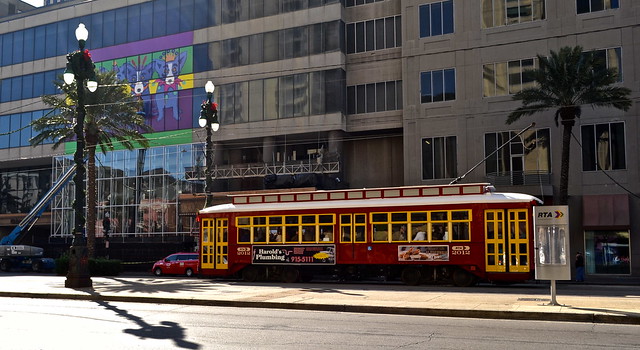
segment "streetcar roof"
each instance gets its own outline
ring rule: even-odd
[[[378,198],[347,200],[329,200],[294,202],[261,203],[235,204],[231,203],[212,206],[199,211],[200,214],[237,212],[253,212],[281,210],[321,209],[352,208],[399,207],[425,205],[444,205],[494,203],[524,203],[535,202],[542,204],[541,200],[533,196],[527,194],[515,193],[489,192],[484,194],[466,195],[401,197],[397,198]]]

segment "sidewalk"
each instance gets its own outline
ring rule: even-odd
[[[0,274],[0,297],[13,297],[112,301],[217,306],[248,307],[371,313],[504,319],[563,321],[626,324],[640,324],[640,286],[620,285],[558,283],[556,300],[561,305],[550,305],[550,289],[548,283],[536,283],[502,287],[488,285],[470,288],[460,288],[449,286],[408,286],[397,284],[377,284],[311,283],[290,284],[270,283],[252,283],[203,279],[141,277],[92,277],[93,288],[71,289],[63,287],[66,277],[49,275],[24,275]]]

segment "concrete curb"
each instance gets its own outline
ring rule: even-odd
[[[389,314],[402,315],[452,317],[490,319],[504,319],[573,322],[592,323],[640,325],[640,316],[628,315],[614,315],[590,313],[569,313],[506,311],[448,309],[378,306],[364,306],[340,304],[311,304],[293,303],[237,301],[217,300],[189,298],[178,298],[156,297],[103,295],[93,292],[89,292],[85,295],[79,294],[32,293],[26,292],[0,292],[0,297],[32,298],[95,301],[144,303],[207,306],[282,309],[318,311]]]

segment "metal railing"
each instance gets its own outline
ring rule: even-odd
[[[494,185],[512,186],[521,185],[551,185],[551,173],[544,171],[515,171],[513,172],[507,172],[489,173],[485,176],[488,182]]]
[[[292,175],[310,173],[338,173],[340,170],[340,162],[325,162],[321,163],[313,162],[300,162],[298,163],[288,163],[276,164],[258,163],[237,165],[225,166],[215,166],[212,173],[214,179],[242,178],[251,177],[263,177],[269,175]],[[186,180],[204,180],[206,168],[205,166],[186,171]]]

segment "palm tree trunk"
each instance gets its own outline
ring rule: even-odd
[[[563,118],[562,123],[563,127],[562,148],[561,164],[560,183],[559,194],[556,198],[556,205],[567,205],[568,201],[568,192],[569,172],[570,152],[570,148],[572,129],[575,123],[575,118]]]
[[[86,224],[87,240],[88,258],[95,258],[96,223],[96,202],[97,198],[96,183],[95,150],[95,145],[91,143],[87,149],[87,204],[87,222]]]

